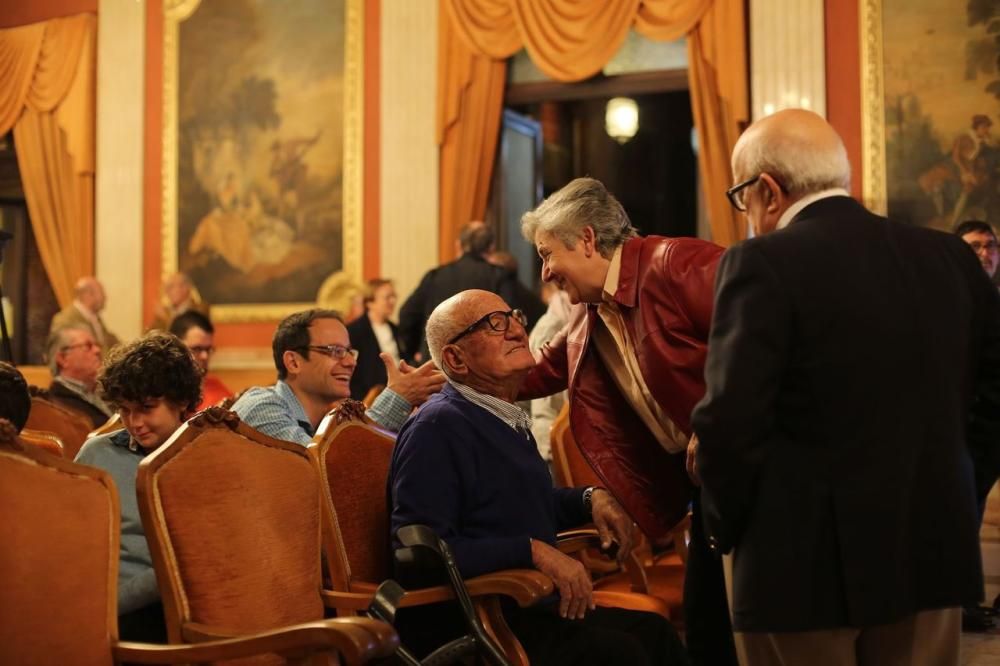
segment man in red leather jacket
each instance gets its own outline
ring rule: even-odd
[[[651,540],[662,538],[686,513],[692,500],[694,515],[684,598],[688,646],[694,664],[736,665],[721,566],[704,542],[697,495],[685,471],[685,452],[692,433],[689,415],[705,392],[704,371],[713,302],[714,279],[722,247],[691,238],[639,237],[620,203],[598,181],[582,177],[571,182],[522,218],[522,234],[535,245],[543,262],[542,278],[563,287],[574,306],[568,325],[543,348],[519,398],[539,397],[569,388],[571,430],[583,454],[608,489]]]

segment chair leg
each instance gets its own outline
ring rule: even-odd
[[[510,662],[512,666],[530,666],[530,662],[522,646],[508,625],[503,615],[499,600],[495,597],[490,597],[482,600],[477,600],[476,606],[477,614],[485,630],[499,645]]]

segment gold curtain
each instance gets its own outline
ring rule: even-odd
[[[13,129],[25,197],[42,261],[60,305],[65,306],[73,300],[73,285],[79,277],[92,274],[94,266],[94,206],[96,61],[95,54],[96,17],[90,13],[0,31],[0,136]]]
[[[459,39],[471,53],[497,60],[505,59],[524,46],[535,64],[547,75],[559,81],[576,81],[595,75],[622,45],[631,26],[649,39],[672,40],[688,35],[690,95],[700,150],[700,169],[714,240],[726,246],[744,237],[744,228],[722,195],[730,182],[729,155],[741,128],[748,118],[747,69],[745,42],[745,20],[742,0],[443,0],[442,17],[450,19],[452,30],[441,30],[442,58],[445,41]],[[457,227],[485,212],[485,198],[481,210],[473,209],[472,216],[461,219],[445,216],[447,198],[464,189],[488,190],[492,161],[486,170],[473,174],[442,171],[441,189],[442,195],[441,237],[454,237]],[[485,108],[471,106],[459,109],[452,123],[452,136],[438,135],[442,152],[469,150],[458,141],[467,135],[461,126],[485,127],[477,114],[493,113]],[[457,79],[439,76],[439,100],[444,104],[456,96]],[[495,131],[488,135],[475,137],[493,158],[497,136]]]

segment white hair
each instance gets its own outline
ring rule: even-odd
[[[454,307],[454,296],[437,306],[428,318],[425,329],[425,338],[434,364],[447,375],[448,370],[443,363],[441,353],[448,340],[455,335],[460,327],[460,323],[455,315],[458,308]]]
[[[851,169],[845,147],[839,137],[832,145],[818,145],[807,137],[796,133],[777,134],[772,132],[766,135],[758,134],[743,143],[739,151],[739,160],[744,174],[749,177],[765,172],[777,179],[786,192],[794,198],[832,188],[849,189]]]

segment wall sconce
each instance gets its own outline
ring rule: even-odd
[[[632,98],[617,97],[609,100],[606,107],[605,128],[608,135],[620,144],[624,144],[635,136],[638,128],[639,118],[637,103]]]

